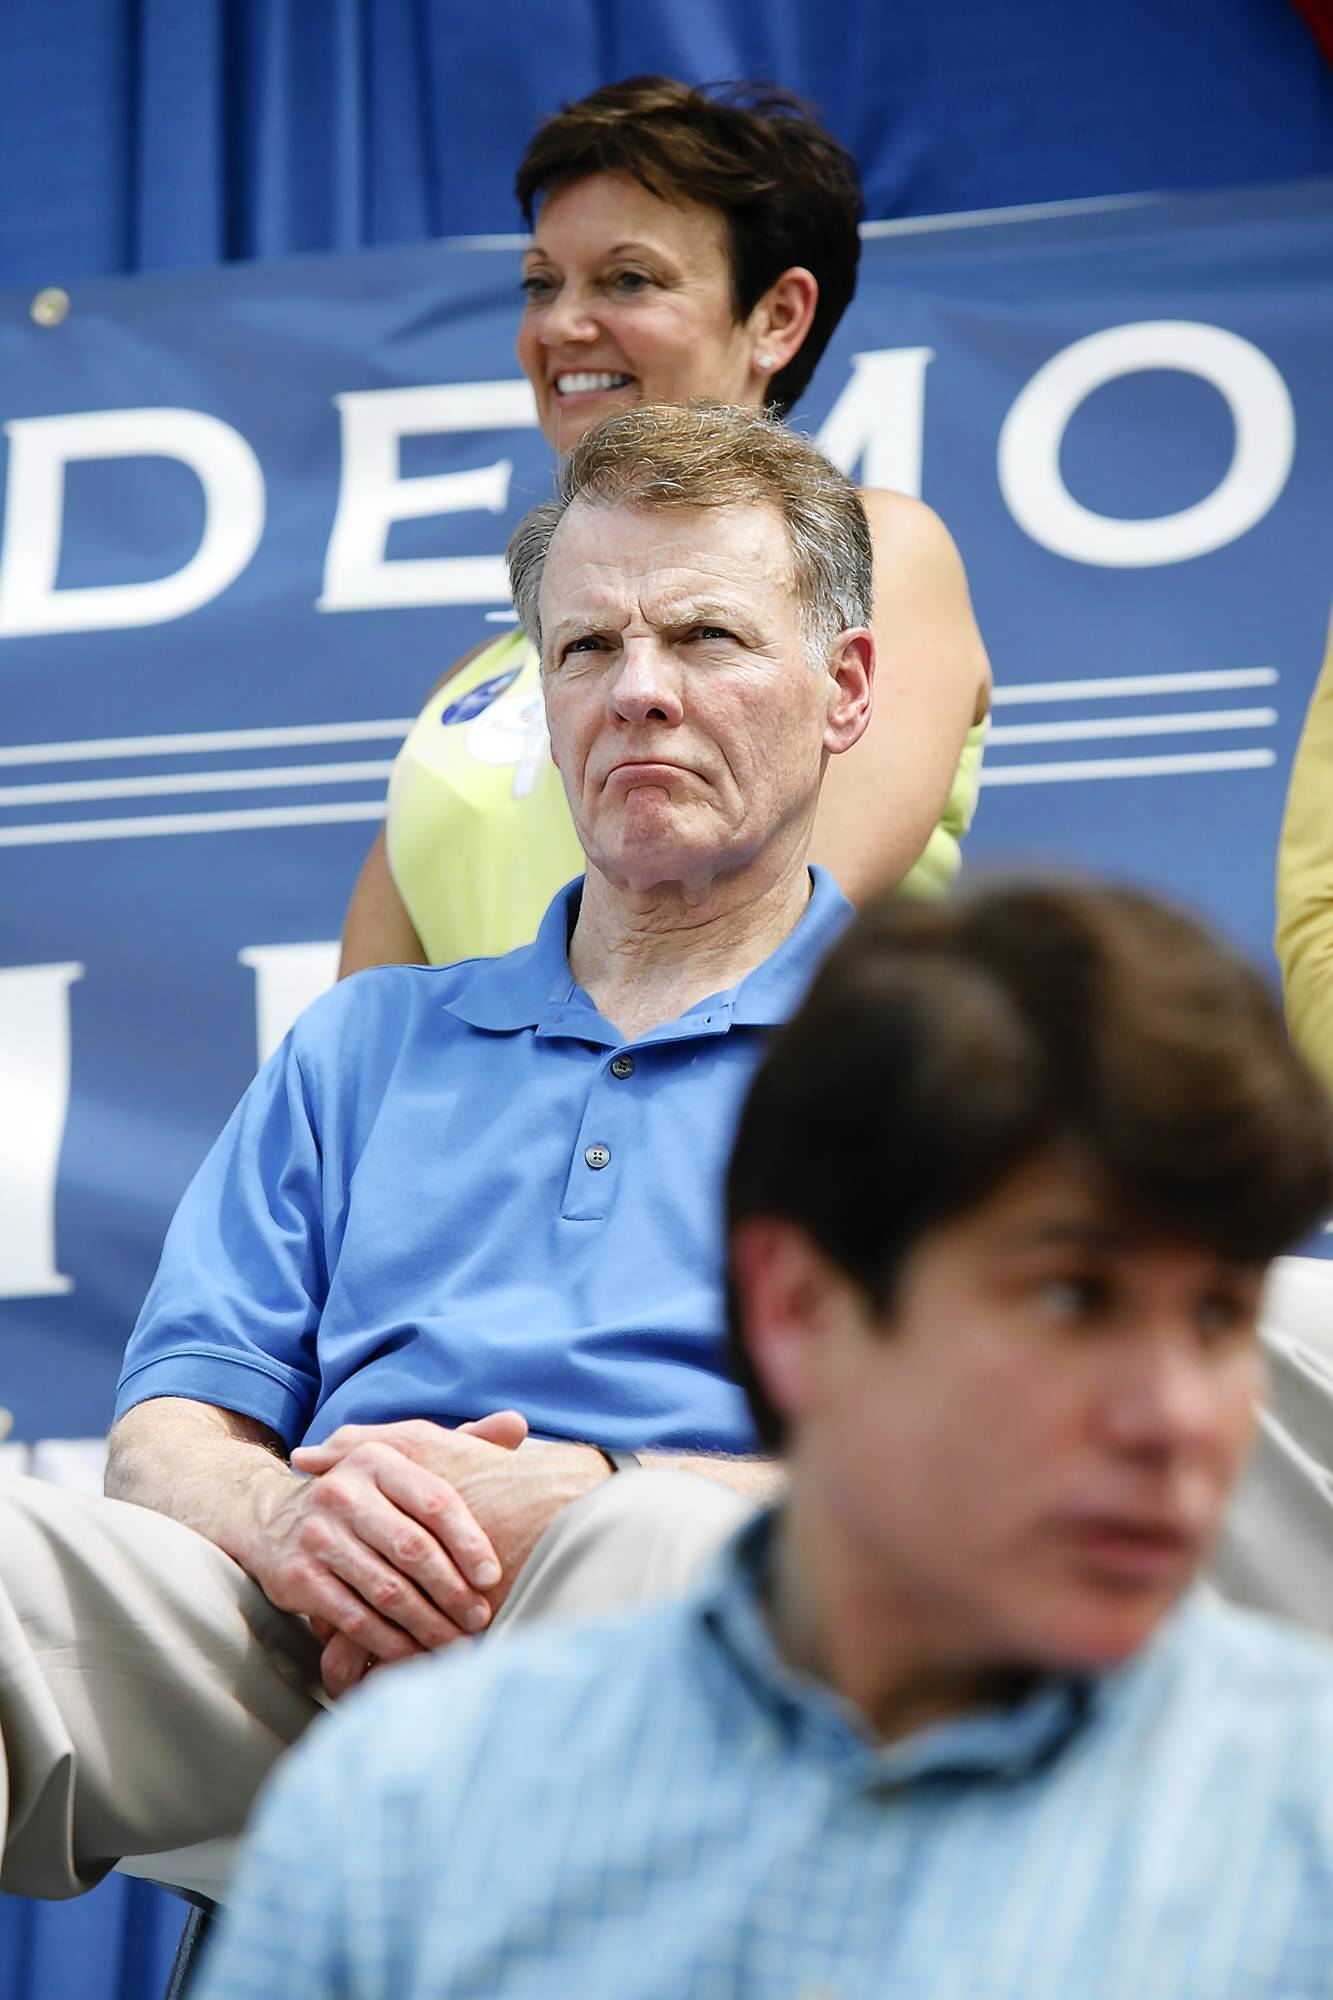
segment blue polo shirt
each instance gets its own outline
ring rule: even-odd
[[[634,1448],[743,1452],[755,1446],[746,1408],[724,1362],[721,1227],[722,1179],[738,1109],[770,1028],[789,1015],[850,908],[831,877],[814,868],[814,890],[798,925],[774,954],[732,989],[627,1042],[573,982],[566,951],[582,884],[572,883],[550,906],[534,944],[502,957],[440,968],[384,967],[358,974],[315,1002],[255,1080],[183,1198],[125,1357],[115,1414],[164,1394],[205,1401],[257,1418],[291,1445],[320,1440],[339,1425],[424,1417],[450,1425],[500,1407],[518,1408],[536,1433]]]

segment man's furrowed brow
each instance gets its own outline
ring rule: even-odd
[[[618,630],[625,622],[623,611],[618,613],[609,606],[590,606],[584,610],[570,613],[545,627],[545,636],[551,647],[557,647],[579,637]]]
[[[671,608],[676,616],[686,620],[700,621],[720,616],[735,616],[742,608],[740,602],[723,591],[704,593],[692,593],[672,602]]]
[[[694,592],[675,597],[665,596],[660,607],[660,622],[676,628],[718,623],[729,624],[753,622],[754,606],[722,591],[705,594]]]

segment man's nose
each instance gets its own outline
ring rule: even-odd
[[[619,668],[612,678],[610,692],[615,711],[623,720],[636,724],[651,720],[674,724],[681,720],[683,715],[679,670],[664,647],[652,637],[633,637],[625,644]]]
[[[1135,1454],[1170,1454],[1192,1448],[1210,1436],[1218,1418],[1218,1384],[1205,1356],[1189,1343],[1155,1343],[1149,1350],[1125,1356],[1108,1389],[1104,1405],[1104,1423],[1119,1448]]]

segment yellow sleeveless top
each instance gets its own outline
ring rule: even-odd
[[[390,779],[386,832],[387,858],[396,887],[431,963],[442,964],[466,957],[497,955],[531,941],[556,890],[584,870],[560,776],[550,758],[536,652],[518,628],[498,639],[432,695],[403,743]],[[969,730],[943,817],[900,889],[903,893],[930,897],[943,892],[960,866],[959,844],[975,808],[986,725]]]
[[[1277,912],[1275,947],[1282,972],[1288,1027],[1293,1041],[1329,1087],[1333,1089],[1333,626],[1330,622],[1326,654],[1308,710],[1291,775],[1278,853],[1276,890]]]

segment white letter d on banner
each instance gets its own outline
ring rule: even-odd
[[[141,408],[11,420],[4,428],[9,440],[3,554],[0,558],[0,637],[149,625],[181,617],[205,604],[233,582],[250,561],[264,529],[265,491],[260,465],[250,445],[232,427],[203,412],[176,408]],[[199,478],[205,501],[205,528],[195,555],[170,575],[145,582],[56,589],[64,514],[64,467],[71,461],[161,456],[185,463]]]

